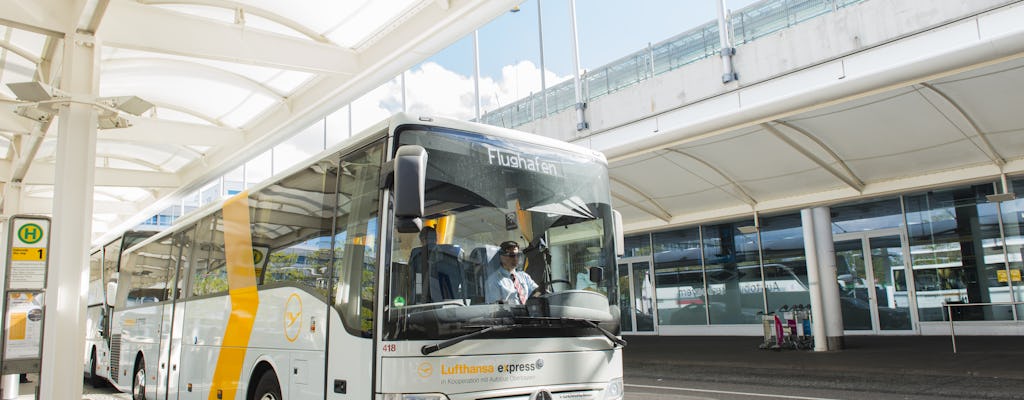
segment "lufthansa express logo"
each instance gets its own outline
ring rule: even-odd
[[[284,312],[283,325],[285,338],[290,342],[295,342],[298,338],[301,326],[302,308],[301,300],[297,294],[292,293],[287,300],[284,307]]]
[[[509,374],[526,373],[540,371],[544,365],[543,359],[539,359],[534,362],[516,363],[488,364],[474,365],[458,363],[452,365],[441,363],[441,375],[478,375],[501,374]]]

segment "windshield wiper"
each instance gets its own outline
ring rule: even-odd
[[[531,317],[526,319],[532,320],[550,322],[556,321],[564,323],[567,322],[582,323],[587,326],[594,328],[601,332],[605,337],[612,341],[614,345],[625,347],[627,345],[627,341],[616,336],[609,331],[603,328],[598,324],[590,320],[579,318],[558,317],[558,318]],[[549,324],[548,326],[554,326]]]
[[[627,344],[627,341],[616,336],[614,334],[598,325],[598,324],[592,321],[584,319],[566,318],[562,318],[568,320],[582,322],[598,330],[614,343],[624,348]]]
[[[428,355],[432,353],[459,343],[465,340],[493,331],[507,331],[518,325],[494,325],[482,329],[449,339],[433,345],[424,345],[421,349],[421,353],[424,355]]]

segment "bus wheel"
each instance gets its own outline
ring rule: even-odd
[[[252,399],[257,400],[282,400],[281,390],[275,373],[271,370],[267,369],[261,376],[255,389]]]
[[[93,348],[90,358],[90,385],[95,388],[98,388],[102,386],[102,379],[97,376],[96,367],[97,369],[96,352],[95,348]]]
[[[146,373],[144,360],[140,357],[135,367],[135,371],[133,376],[132,391],[132,400],[146,400],[146,390],[145,386],[146,382]]]

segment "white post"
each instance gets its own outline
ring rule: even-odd
[[[813,217],[819,274],[823,304],[825,332],[829,350],[841,350],[844,346],[843,322],[838,283],[834,244],[832,237],[830,208],[826,207],[815,207],[813,211]]]
[[[401,92],[402,112],[408,112],[407,101],[406,76],[406,71],[403,71],[401,75],[401,82],[400,80],[401,88]]]
[[[481,104],[480,79],[479,43],[478,30],[475,30],[473,34],[474,71],[474,85],[475,103],[474,101],[475,109],[475,116],[476,122],[481,122]]]
[[[801,209],[801,215],[804,241],[806,265],[808,280],[808,285],[811,307],[812,335],[814,339],[814,351],[828,351],[826,334],[821,281],[821,274],[819,273],[818,256],[816,242],[814,222],[812,209]]]
[[[573,73],[574,77],[577,120],[577,131],[589,129],[589,125],[586,121],[584,111],[586,107],[586,102],[584,101],[583,94],[580,63],[578,45],[578,31],[576,21],[575,0],[569,0],[570,14],[571,52],[572,51],[574,69]]]
[[[728,20],[726,14],[726,0],[716,0],[718,25],[720,40],[720,55],[723,65],[722,83],[726,83],[739,79],[733,68],[732,56],[736,53],[732,45],[730,38],[730,33]]]
[[[71,102],[59,110],[52,234],[52,255],[45,299],[42,368],[40,375],[40,396],[44,399],[67,399],[80,398],[82,394],[85,323],[85,304],[87,300],[88,255],[93,205],[93,188],[97,130],[97,113],[93,105]],[[95,98],[98,82],[99,50],[93,35],[74,33],[65,37],[61,84],[64,91],[79,99]]]
[[[542,7],[541,0],[537,0],[538,33],[539,51],[540,58],[539,58],[541,78],[541,95],[543,99],[543,111],[542,116],[545,117],[548,115],[548,109],[547,90],[545,74],[545,63],[543,42],[542,13]]]

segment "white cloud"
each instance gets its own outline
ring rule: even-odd
[[[433,62],[428,62],[406,73],[407,99],[407,109],[410,113],[441,116],[467,120],[474,118],[475,110],[473,77],[461,75]],[[539,68],[530,61],[522,61],[516,64],[503,67],[497,80],[491,77],[482,77],[480,82],[481,104],[481,113],[492,111],[538,92],[541,88]],[[401,110],[401,91],[400,80],[396,79],[366,94],[356,102],[360,104],[357,114],[364,118],[370,116],[378,117],[369,124],[380,120],[393,113]],[[570,76],[559,76],[548,70],[545,77],[547,86],[572,78]]]

